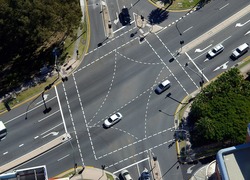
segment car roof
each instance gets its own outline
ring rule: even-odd
[[[222,44],[219,44],[217,45],[213,48],[217,51],[222,48],[223,48]]]
[[[248,47],[249,45],[246,43],[243,44],[238,47],[238,49],[241,51]]]
[[[171,82],[168,80],[166,80],[161,83],[164,87],[165,86]]]
[[[113,115],[109,117],[113,120],[117,118],[117,116],[118,115],[114,114]]]

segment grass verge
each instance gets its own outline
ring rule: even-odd
[[[160,0],[149,0],[152,2],[157,5],[157,6],[163,8],[167,8],[168,6],[168,10],[185,10],[193,8],[200,0],[173,0],[173,2],[171,6],[169,6],[170,4],[170,0],[169,1],[165,0],[166,1]]]

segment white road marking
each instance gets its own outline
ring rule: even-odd
[[[126,159],[127,160],[128,160],[135,157],[140,155],[144,153],[148,153],[148,149],[143,151],[142,151],[127,158]],[[153,147],[154,148],[148,148],[150,149],[154,149],[166,144],[176,140],[172,139],[172,140],[166,141],[160,144]],[[115,163],[108,166],[106,167],[108,168],[112,167],[116,165],[125,161],[125,159],[124,159],[122,160],[121,160]]]
[[[190,166],[187,170],[187,174],[191,174],[193,170],[191,169],[196,165],[194,165]]]
[[[35,136],[34,139],[40,138],[39,137],[39,136]]]
[[[98,159],[100,159],[110,155],[116,152],[123,150],[128,147],[132,146],[136,144],[149,139],[157,135],[164,133],[168,131],[172,131],[170,130],[174,127],[170,128],[166,129],[168,130],[164,130],[160,132],[159,132],[147,137],[134,142],[129,144],[125,146],[115,150],[103,155],[98,157]]]
[[[221,10],[230,4],[228,2],[227,4],[220,8],[218,9]]]
[[[19,147],[21,147],[25,144],[20,144]]]
[[[56,136],[60,133],[58,132],[51,132],[42,137],[43,138],[44,138],[50,135],[55,136]]]
[[[198,66],[196,65],[192,59],[187,53],[186,51],[185,53],[186,55],[193,64],[198,70],[201,75],[205,78],[208,83],[210,81],[208,79]]]
[[[61,110],[58,110],[54,112],[43,118],[37,121],[40,122],[41,122],[49,117],[50,117],[59,112]]]
[[[90,142],[91,146],[94,156],[95,160],[96,158],[97,160],[95,150],[93,144],[92,138],[91,138],[89,129],[87,125],[87,119],[86,121],[85,111],[84,111],[82,102],[78,88],[75,77],[74,73],[72,74],[73,78],[73,79],[75,86],[77,94],[81,109],[84,121],[84,123],[86,127]],[[76,138],[78,146],[78,148],[80,155],[83,166],[84,166],[84,162],[82,152],[80,146],[80,145],[76,131],[75,132]],[[72,119],[72,123],[75,127],[73,120],[73,116]]]
[[[133,166],[135,165],[139,165],[138,164],[145,161],[149,159],[149,157],[146,158],[141,160],[135,163],[131,164],[130,165],[118,170],[112,173],[115,174],[116,174],[123,170]]]
[[[249,22],[250,22],[250,20],[246,21],[246,22],[242,24],[240,23],[236,23],[235,27],[241,27],[245,25]]]
[[[4,155],[8,154],[8,151],[7,151],[2,154]]]
[[[55,128],[63,124],[64,123],[61,123],[57,125],[46,131],[39,135],[41,135],[42,136]]]
[[[47,98],[48,98],[49,94],[44,94],[43,98],[44,96],[44,100],[37,102],[36,105],[37,105],[44,102]]]
[[[250,34],[250,32],[249,30],[246,34],[245,32],[245,36],[249,34]]]
[[[165,44],[159,37],[157,34],[155,34],[156,36],[160,41],[165,48],[171,55],[176,61],[185,73],[193,83],[196,87],[197,88],[199,88],[190,76],[179,62],[177,58],[175,57],[174,56],[169,49]],[[180,81],[179,83],[181,86],[181,87],[185,88],[180,84]],[[187,91],[186,92],[188,95]],[[184,90],[185,92],[185,89]]]
[[[68,133],[65,121],[63,111],[62,110],[60,101],[58,93],[57,88],[55,85],[54,87],[56,94],[56,96],[57,98],[60,111],[62,119],[62,120],[64,127],[65,133],[67,133],[68,135]]]
[[[196,52],[202,52],[208,48],[212,46],[212,44],[210,44],[210,45],[202,49],[197,48],[195,51]]]
[[[60,161],[64,159],[69,156],[71,155],[69,154],[68,154],[64,156],[63,157],[58,159],[57,161]]]
[[[7,121],[6,120],[6,124],[13,121],[18,118],[22,116],[23,116],[27,115],[25,114],[28,113],[40,107],[41,106],[43,106],[43,104],[41,104],[29,110],[28,111],[21,114]],[[47,101],[48,102],[49,102],[55,98],[57,97],[55,95],[54,97]]]
[[[216,71],[220,69],[227,69],[228,65],[226,64],[230,62],[228,61],[223,64],[214,69],[213,71]]]
[[[182,32],[184,33],[188,31],[194,27],[192,26],[187,29]]]
[[[146,38],[145,40],[151,48],[156,55],[165,66],[172,75],[174,78],[186,93],[188,96],[189,94],[179,81],[168,66],[167,65],[159,55],[148,41]]]

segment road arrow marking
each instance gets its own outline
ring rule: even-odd
[[[194,51],[197,52],[201,52],[212,46],[212,44],[210,44],[210,45],[206,47],[203,49],[199,49],[199,48]]]
[[[246,22],[242,24],[240,23],[236,23],[235,27],[241,27],[245,25],[249,22],[250,22],[250,20],[246,21]]]
[[[248,31],[245,35],[245,36],[249,34],[250,34],[250,31]]]
[[[51,132],[46,135],[41,138],[44,138],[50,135],[55,136],[56,136],[60,133],[58,132]]]
[[[228,65],[226,64],[230,61],[227,61],[227,62],[219,66],[212,71],[216,71],[222,68],[223,69],[227,69]]]
[[[196,165],[193,165],[187,169],[187,174],[191,174],[193,170],[191,169]]]
[[[207,57],[204,61],[205,62],[209,60]]]
[[[45,94],[43,95],[44,99],[44,101],[48,98],[49,94]],[[43,99],[42,101],[40,101],[37,103],[35,104],[37,105],[41,103],[43,103]]]

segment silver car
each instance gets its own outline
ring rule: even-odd
[[[219,44],[217,45],[210,50],[208,51],[207,56],[208,58],[212,58],[216,56],[224,50],[224,46],[221,44]]]
[[[120,121],[122,117],[121,113],[118,112],[112,115],[107,119],[105,120],[103,125],[105,125],[103,126],[107,128],[113,125],[119,121]]]
[[[169,88],[170,88],[171,84],[169,80],[166,80],[164,81],[158,85],[159,86],[155,89],[155,93],[157,94],[160,94]]]
[[[131,177],[129,172],[125,169],[126,170],[122,170],[121,173],[121,175],[124,180],[133,180],[132,177]]]

